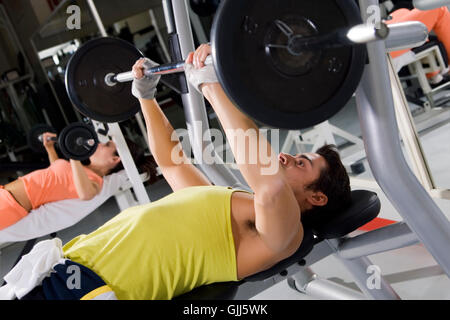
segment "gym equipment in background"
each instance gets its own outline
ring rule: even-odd
[[[38,138],[43,134],[47,132],[52,133],[57,133],[56,129],[51,126],[47,124],[38,124],[34,126],[33,126],[29,132],[28,131],[27,138],[28,146],[29,146],[31,150],[37,153],[46,153],[45,148],[42,142],[43,141]]]
[[[51,140],[56,141],[59,148],[63,155],[69,159],[77,160],[81,161],[86,160],[95,153],[99,142],[95,130],[90,126],[83,123],[73,123],[63,129],[58,138],[51,138]],[[40,153],[45,153],[45,149],[43,145],[43,134],[47,132],[56,133],[56,130],[50,126],[43,124],[39,124],[31,129],[28,135],[28,146],[34,151]]]

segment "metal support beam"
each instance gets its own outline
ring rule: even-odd
[[[202,169],[215,185],[228,186],[244,189],[248,189],[248,187],[244,186],[224,164],[222,160],[215,151],[211,152],[211,156],[214,160],[212,164],[204,162],[203,157],[204,150],[214,150],[213,144],[210,132],[204,99],[202,95],[198,92],[189,83],[189,93],[181,95],[182,97],[189,136],[195,159]],[[186,59],[189,53],[195,51],[194,42],[190,22],[186,0],[178,0],[174,1],[166,0],[163,3],[168,30],[177,33],[183,60]]]
[[[417,235],[420,240],[444,270],[450,277],[450,257],[447,246],[450,241],[450,223],[446,217],[419,182],[408,166],[402,152],[396,119],[390,79],[386,56],[386,49],[383,41],[367,44],[369,57],[369,61],[356,95],[358,108],[358,112],[368,160],[375,178],[382,189],[407,224]],[[375,0],[360,0],[360,6],[363,20],[368,21],[368,6],[378,6],[379,2]]]
[[[126,141],[121,131],[119,124],[114,123],[108,125],[110,134],[116,144],[119,155],[124,168],[133,185],[133,189],[137,198],[138,202],[142,205],[151,202],[149,197],[143,184],[133,158],[132,157],[127,145]],[[106,30],[102,22],[99,14],[94,4],[93,0],[87,0],[87,2],[102,36],[105,37],[107,36]],[[96,121],[93,121],[95,125]]]

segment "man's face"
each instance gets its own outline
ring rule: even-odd
[[[284,172],[288,182],[300,204],[301,208],[309,208],[310,206],[307,202],[308,197],[312,196],[312,191],[306,190],[306,187],[316,181],[320,176],[321,171],[327,167],[327,162],[323,157],[315,153],[308,153],[298,154],[294,156],[282,153],[278,156],[281,168]]]

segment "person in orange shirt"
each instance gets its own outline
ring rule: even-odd
[[[412,9],[406,8],[393,9],[395,10],[389,15],[393,18],[386,22],[389,24],[410,21],[419,21],[426,25],[429,32],[434,31],[440,42],[442,42],[447,52],[448,61],[450,61],[450,10],[446,7],[441,7],[436,9],[423,11],[415,8]],[[436,84],[445,80],[450,80],[450,74],[443,75],[435,73],[428,75],[432,84]],[[392,58],[395,58],[409,51],[409,49],[397,51],[391,53]]]
[[[83,165],[80,161],[59,159],[54,146],[55,142],[47,138],[57,136],[52,133],[43,133],[43,143],[48,155],[50,164],[48,168],[32,172],[4,186],[0,186],[0,230],[12,225],[25,217],[28,213],[44,204],[69,199],[90,200],[100,193],[103,183],[103,177],[123,169],[114,141],[99,144],[95,153],[91,156],[89,165]],[[129,149],[141,173],[146,172],[151,177],[155,175],[156,167],[152,161],[152,157],[144,157],[144,151],[128,140]]]

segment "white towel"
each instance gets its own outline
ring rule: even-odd
[[[0,300],[11,300],[16,297],[20,299],[23,297],[36,287],[40,285],[45,277],[49,276],[52,271],[54,266],[65,261],[62,249],[62,241],[58,238],[54,238],[54,239],[42,241],[35,245],[29,254],[23,256],[17,264],[4,278],[7,284],[0,288]]]

